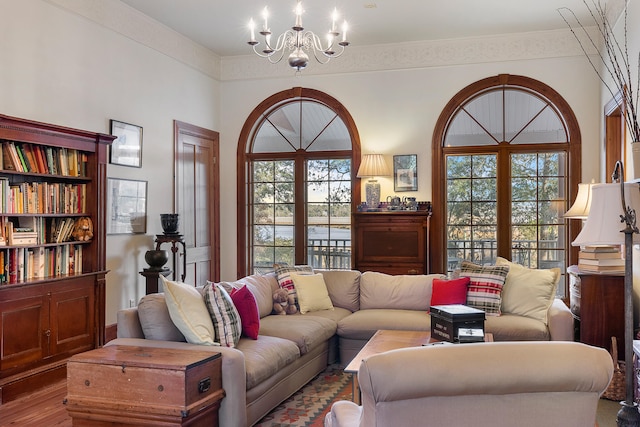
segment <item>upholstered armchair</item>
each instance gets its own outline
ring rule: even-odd
[[[611,357],[606,350],[574,342],[494,342],[488,343],[434,345],[396,350],[372,356],[363,361],[358,374],[363,406],[347,401],[335,402],[325,419],[325,427],[366,426],[421,426],[534,427],[560,425],[567,427],[594,426],[599,398],[612,379],[613,365]]]

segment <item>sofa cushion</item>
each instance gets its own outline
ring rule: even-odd
[[[139,302],[137,307],[140,324],[144,334],[145,339],[182,342],[186,341],[185,337],[175,325],[171,319],[164,295],[163,293],[156,293],[143,296]]]
[[[385,308],[386,309],[428,310],[430,304],[432,292],[432,280],[435,278],[444,278],[445,276],[437,274],[425,275],[388,275],[383,273],[367,271],[362,274],[360,288],[360,310]]]
[[[289,294],[293,296],[297,307],[298,305],[297,295],[294,282],[290,275],[293,271],[300,274],[313,274],[313,270],[310,266],[306,265],[301,265],[291,266],[284,264],[278,264],[274,264],[274,268],[277,278],[279,287],[287,290]]]
[[[246,378],[246,386],[247,390],[252,388],[261,383],[286,367],[300,357],[300,352],[297,346],[293,342],[281,338],[261,335],[258,340],[254,340],[242,338],[239,342],[236,348],[243,353],[245,362]]]
[[[560,277],[560,268],[544,269],[532,269],[511,262],[499,256],[496,261],[496,265],[509,265],[509,270],[502,293],[502,305],[501,309],[503,313],[510,313],[533,318],[547,324],[547,317],[549,308],[553,302]]]
[[[256,300],[245,284],[240,289],[232,288],[230,296],[240,316],[242,328],[242,334],[252,339],[257,339],[260,325],[260,319]]]
[[[239,340],[241,335],[242,329],[240,317],[235,307],[231,298],[222,286],[216,283],[208,282],[204,289],[204,300],[211,317],[214,327],[217,342],[226,347],[235,347]]]
[[[432,306],[439,305],[462,304],[466,304],[468,288],[470,281],[471,280],[467,277],[448,280],[435,278],[432,283],[432,295],[430,305]]]
[[[349,310],[335,306],[333,310],[325,310],[310,312],[305,315],[305,317],[320,317],[334,321],[337,324],[341,320],[346,317],[353,313]]]
[[[289,340],[295,343],[298,347],[301,354],[305,354],[312,349],[328,340],[336,333],[337,327],[337,323],[330,319],[324,317],[303,315],[298,313],[298,314],[287,316],[272,315],[261,319],[260,334],[260,340],[263,335],[278,337]]]
[[[315,270],[322,274],[330,297],[334,307],[340,307],[354,312],[360,309],[360,285],[361,273],[356,270]]]
[[[489,332],[493,334],[494,341],[546,341],[550,340],[550,334],[548,328],[543,322],[527,317],[504,313],[500,316],[487,316],[485,322],[485,332]]]
[[[303,275],[292,272],[290,274],[295,286],[301,314],[305,314],[309,312],[334,309],[322,274]]]
[[[275,273],[270,273],[263,275],[250,275],[229,284],[238,289],[245,284],[254,296],[258,306],[260,318],[270,315],[273,309],[273,294],[278,288],[278,284]]]
[[[418,330],[429,331],[431,327],[431,322],[430,317],[424,309],[418,310],[376,309],[367,309],[358,311],[344,318],[338,322],[337,334],[341,337],[355,339],[370,339],[376,331],[380,329],[397,330]]]
[[[501,295],[505,280],[509,270],[509,266],[481,266],[468,261],[463,261],[461,267],[460,277],[469,277],[470,281],[467,298],[467,305],[484,311],[489,316],[499,316],[501,313]]]
[[[166,302],[171,319],[175,325],[185,337],[188,342],[193,344],[214,345],[219,345],[215,341],[215,334],[212,321],[202,295],[195,287],[183,283],[171,281],[160,275],[163,285]]]

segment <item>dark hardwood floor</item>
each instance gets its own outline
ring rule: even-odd
[[[72,427],[72,420],[67,414],[63,401],[66,395],[66,379],[43,389],[30,394],[10,402],[0,405],[0,427],[14,426],[27,427],[27,426],[68,427]]]

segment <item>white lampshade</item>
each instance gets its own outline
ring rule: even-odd
[[[609,183],[607,184],[593,184],[591,190],[591,207],[585,224],[576,239],[572,242],[572,246],[605,245],[624,245],[625,235],[622,231],[625,227],[625,223],[621,221],[621,217],[624,213],[621,198],[621,183]],[[635,210],[640,215],[640,185],[636,183],[624,183],[625,202],[628,207]],[[633,243],[640,243],[640,235],[634,232],[633,237]]]
[[[590,209],[592,197],[591,196],[591,187],[595,184],[587,183],[580,183],[577,196],[573,204],[570,208],[564,215],[565,218],[576,219],[585,219],[588,217]]]
[[[358,170],[357,175],[358,178],[368,177],[385,176],[390,176],[391,172],[382,154],[367,154],[363,156],[362,161]]]

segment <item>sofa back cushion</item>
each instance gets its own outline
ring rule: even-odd
[[[171,319],[164,295],[163,293],[153,293],[142,297],[137,307],[140,324],[144,334],[145,339],[159,340],[164,341],[175,341],[186,342],[185,337],[175,325]]]
[[[360,310],[360,287],[361,273],[356,270],[315,270],[323,275],[324,279],[329,295],[334,307],[340,307],[354,312]]]
[[[360,309],[375,309],[380,308],[414,310],[428,310],[430,305],[432,294],[432,282],[434,278],[445,278],[440,274],[418,275],[389,275],[377,272],[367,272],[362,273],[360,288]]]
[[[234,282],[227,282],[231,286],[238,289],[245,285],[253,295],[255,297],[259,312],[260,318],[270,315],[273,309],[273,293],[279,288],[275,273],[269,273],[264,275],[253,275],[242,278]]]

